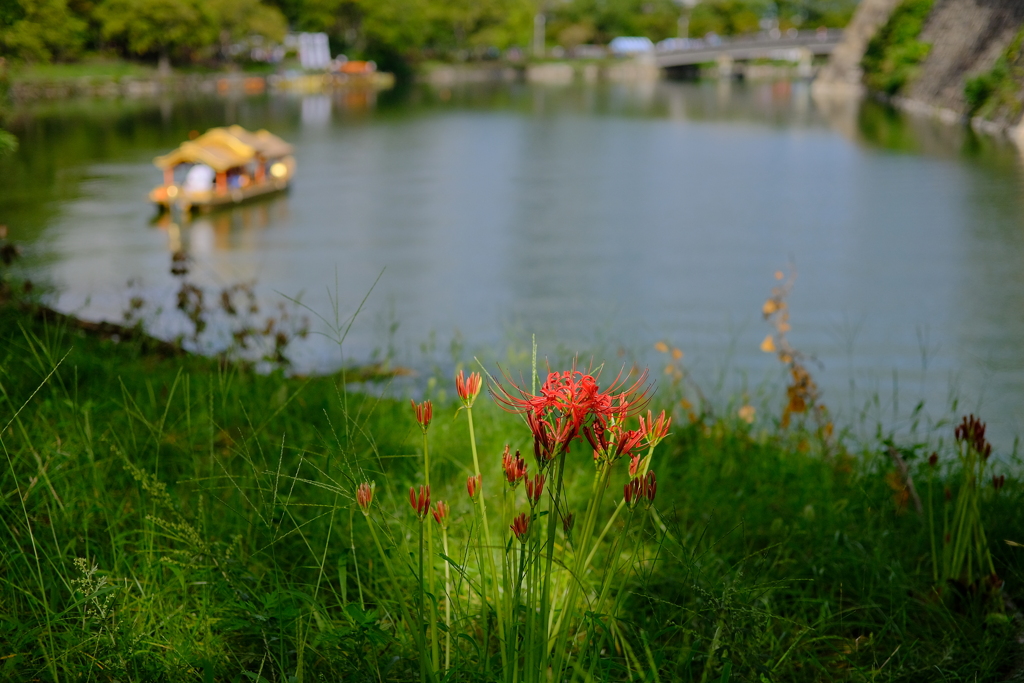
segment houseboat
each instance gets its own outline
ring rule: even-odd
[[[164,182],[149,193],[149,198],[162,209],[203,210],[242,202],[252,198],[284,190],[288,187],[296,168],[292,145],[265,130],[251,132],[237,125],[214,128],[184,143],[168,154],[154,158],[154,164],[164,172]]]

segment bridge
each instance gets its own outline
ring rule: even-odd
[[[760,59],[794,62],[806,65],[810,71],[810,60],[815,56],[830,55],[842,39],[843,31],[839,29],[822,29],[810,31],[796,31],[792,29],[786,32],[775,30],[752,35],[727,38],[713,36],[703,39],[676,39],[664,41],[658,45],[655,57],[657,66],[667,71],[669,75],[691,75],[700,65],[713,62],[719,65],[721,75],[731,75],[733,62]]]

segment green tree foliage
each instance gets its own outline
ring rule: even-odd
[[[140,56],[157,55],[163,60],[172,56],[183,58],[191,56],[202,48],[217,45],[224,47],[231,42],[249,35],[256,34],[279,40],[285,33],[285,21],[279,10],[262,4],[257,0],[103,0],[94,13],[100,23],[103,37],[119,46],[127,53]]]
[[[711,33],[726,35],[753,33],[759,31],[761,19],[777,19],[781,29],[796,28],[841,27],[848,23],[857,4],[856,0],[707,0],[696,5],[690,13],[689,36],[698,37]]]
[[[930,51],[932,45],[917,40],[935,0],[904,0],[892,13],[889,19],[870,42],[861,63],[864,71],[864,82],[869,88],[891,95],[898,94],[916,74],[918,67]]]
[[[55,58],[64,59],[76,57],[83,43],[86,24],[69,11],[66,0],[0,0],[0,52],[29,61],[48,61]]]
[[[570,0],[570,2],[559,5],[553,10],[553,18],[549,25],[549,36],[559,43],[569,47],[586,42],[606,43],[616,36],[645,36],[655,41],[676,35],[678,18],[680,14],[680,7],[671,0]]]
[[[761,18],[774,11],[774,4],[767,0],[713,0],[695,5],[690,17],[689,30],[690,36],[703,36],[709,33],[728,35],[751,33],[759,31]]]

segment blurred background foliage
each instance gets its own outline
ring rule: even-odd
[[[772,28],[842,26],[849,20],[858,0],[708,0],[691,5],[671,0],[303,0],[0,0],[0,55],[19,62],[38,63],[74,61],[96,55],[154,62],[218,65],[241,58],[230,49],[234,43],[257,36],[264,41],[279,42],[287,31],[323,31],[330,37],[332,52],[379,60],[385,66],[400,62],[409,66],[425,59],[460,60],[498,58],[506,49],[531,45],[536,14],[545,14],[547,45],[570,48],[583,44],[602,44],[619,35],[645,36],[655,41],[685,33],[692,37],[746,33]]]

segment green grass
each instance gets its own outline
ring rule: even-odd
[[[359,481],[376,481],[374,520],[400,546],[413,526],[405,491],[418,479],[420,432],[407,402],[347,391],[342,375],[294,379],[192,356],[160,357],[140,339],[116,343],[52,325],[9,305],[0,312],[0,680],[151,681],[405,681],[420,677],[415,645],[401,622],[399,602],[416,591],[410,575],[403,591],[390,585],[352,496]],[[656,507],[663,523],[645,526],[643,561],[635,563],[616,628],[629,635],[633,654],[620,652],[612,638],[602,655],[581,660],[593,680],[637,680],[683,681],[1003,681],[1021,657],[1016,624],[1000,611],[1000,601],[935,596],[926,517],[896,507],[886,476],[893,468],[882,444],[856,453],[762,418],[751,426],[735,418],[706,414],[693,423],[678,412],[672,435],[653,454],[659,485]],[[434,496],[452,504],[451,543],[460,548],[472,518],[464,481],[471,468],[465,421],[452,404],[436,404],[430,438]],[[1007,598],[1024,598],[1024,551],[1002,540],[1024,541],[1024,493],[1020,461],[1009,459],[995,468],[1008,475],[1005,489],[982,491],[983,518]],[[474,410],[485,482],[498,482],[502,445],[530,451],[529,431],[482,396]],[[495,680],[496,649],[481,653],[480,623],[461,623],[453,681]],[[943,485],[957,482],[952,449],[935,442],[944,458],[931,487],[924,457],[909,459],[919,491],[942,515]],[[588,449],[573,447],[566,471],[571,506],[579,511],[593,472]],[[611,622],[595,614],[589,636],[599,641]],[[667,405],[679,401],[667,385],[658,399]],[[934,446],[916,445],[903,452],[923,455]],[[609,510],[618,500],[614,486],[604,500]],[[391,561],[406,562],[396,549]]]
[[[96,58],[70,63],[43,63],[23,64],[12,67],[10,77],[13,83],[25,83],[48,82],[89,79],[101,79],[142,78],[153,77],[157,70],[151,66],[132,61]]]

